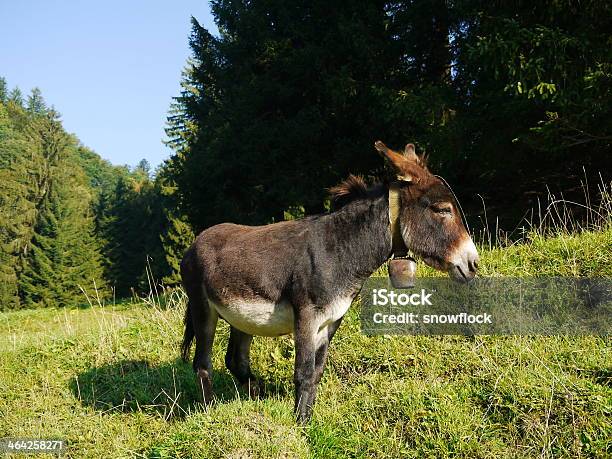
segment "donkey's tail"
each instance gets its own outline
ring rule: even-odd
[[[184,320],[185,329],[184,332],[183,341],[181,345],[181,356],[183,361],[187,362],[189,358],[190,350],[193,341],[195,336],[191,313],[191,305],[188,300]]]

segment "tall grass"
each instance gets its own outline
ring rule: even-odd
[[[594,198],[589,193],[587,184],[583,182],[584,202],[569,201],[550,192],[545,203],[539,204],[537,210],[533,210],[513,232],[506,233],[497,228],[493,233],[486,221],[484,225],[484,229],[477,237],[482,259],[481,275],[489,276],[612,276],[612,203],[611,184],[606,184],[602,181],[598,187],[598,196]],[[575,208],[582,209],[582,219],[575,218]]]
[[[483,198],[483,214],[480,218],[482,229],[474,236],[481,248],[490,250],[504,248],[514,244],[529,243],[535,238],[540,237],[548,238],[565,235],[577,235],[586,231],[595,232],[609,231],[612,225],[612,183],[606,183],[600,173],[596,196],[591,195],[588,178],[585,172],[585,178],[579,183],[584,195],[582,201],[569,200],[564,198],[563,194],[556,196],[547,186],[547,195],[543,202],[538,198],[536,207],[529,209],[516,227],[509,231],[499,228],[499,219],[495,218],[494,225],[489,219],[485,203]]]

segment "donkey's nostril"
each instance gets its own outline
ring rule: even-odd
[[[475,273],[477,271],[478,267],[478,259],[477,258],[469,260],[468,265],[470,271]]]

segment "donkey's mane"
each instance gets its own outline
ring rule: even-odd
[[[366,183],[363,177],[350,174],[347,178],[337,185],[329,188],[329,194],[334,210],[338,210],[353,201],[370,197],[382,188],[380,182],[369,187]]]

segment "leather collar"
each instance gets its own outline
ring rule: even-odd
[[[404,242],[400,226],[399,214],[401,205],[401,200],[399,192],[400,184],[397,182],[392,182],[389,186],[389,228],[392,239],[392,258],[404,257],[408,256],[408,250]]]

